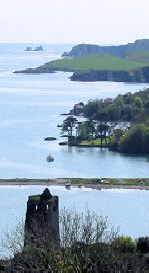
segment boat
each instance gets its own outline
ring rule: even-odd
[[[65,182],[65,187],[69,189],[70,189],[71,185],[71,183],[72,182],[69,181]]]
[[[53,157],[49,154],[47,157],[47,162],[53,162],[54,161],[54,157]]]

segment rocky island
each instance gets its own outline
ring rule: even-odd
[[[30,47],[32,46],[27,46],[24,51],[43,51],[43,47],[41,45],[39,46],[38,46],[34,48]]]
[[[51,73],[59,71],[68,72],[73,72],[73,75],[69,78],[73,81],[105,81],[128,82],[149,82],[149,40],[148,39],[144,40],[138,40],[133,43],[130,43],[126,45],[114,46],[83,45],[85,44],[74,46],[71,51],[68,53],[65,52],[62,59],[60,59],[46,63],[45,64],[35,68],[29,68],[24,70],[18,71],[13,72],[16,73],[26,73],[30,74],[35,73]]]

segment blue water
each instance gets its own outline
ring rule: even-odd
[[[99,215],[108,216],[108,222],[112,224],[115,228],[119,228],[120,234],[132,236],[132,237],[136,238],[140,236],[148,236],[149,232],[149,223],[148,219],[149,203],[149,191],[139,190],[101,190],[85,189],[73,188],[70,190],[65,189],[65,187],[59,186],[51,186],[50,190],[53,195],[58,195],[59,199],[60,209],[64,207],[68,209],[75,209],[79,212],[84,210],[87,208],[92,211],[94,211]],[[4,231],[13,230],[20,219],[25,217],[26,207],[26,203],[29,195],[40,194],[46,186],[1,186],[0,189],[1,202],[0,211],[1,220],[0,229],[0,239],[4,232]]]
[[[134,84],[107,82],[84,83],[76,82],[71,82],[69,79],[71,73],[62,73],[34,75],[12,74],[14,70],[37,66],[54,59],[59,58],[62,53],[70,49],[72,45],[43,45],[45,50],[42,52],[25,52],[24,49],[28,44],[0,44],[0,141],[0,178],[5,178],[26,177],[31,178],[64,177],[95,177],[99,176],[106,177],[148,177],[149,156],[124,155],[119,153],[109,151],[106,149],[92,148],[62,147],[57,144],[61,140],[57,124],[61,122],[63,118],[60,114],[66,112],[72,108],[74,104],[81,101],[85,102],[89,99],[98,98],[115,97],[117,94],[137,91],[149,86],[149,84]],[[57,137],[57,141],[46,143],[43,138],[48,136],[52,136]],[[54,162],[48,163],[46,159],[49,153],[55,158]]]

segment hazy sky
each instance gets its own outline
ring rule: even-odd
[[[0,13],[0,42],[36,42],[59,43],[87,43],[87,42],[100,44],[119,43],[124,43],[141,38],[149,38],[149,17],[148,12],[149,8],[149,4],[148,0],[77,0],[1,0]]]

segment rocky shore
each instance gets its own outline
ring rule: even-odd
[[[130,71],[125,71],[99,70],[93,70],[81,72],[74,72],[70,79],[73,81],[82,81],[87,82],[101,81],[105,81],[124,82],[141,82],[141,83],[145,82],[149,82],[149,67],[145,67],[136,70]]]
[[[83,72],[78,71],[73,73],[73,74],[70,78],[71,81],[93,82],[98,81],[105,81],[124,82],[135,82],[144,83],[144,82],[148,83],[149,81],[149,67],[142,67],[144,68],[139,68],[135,70],[130,71],[126,71],[120,70],[122,71],[112,70],[97,70],[81,71]],[[14,73],[19,74],[19,73],[30,74],[50,73],[54,73],[58,71],[69,72],[74,72],[72,71],[70,70],[57,68],[56,70],[51,68],[47,66],[42,66],[40,67],[34,68],[30,68],[23,70],[18,71],[14,71]]]

